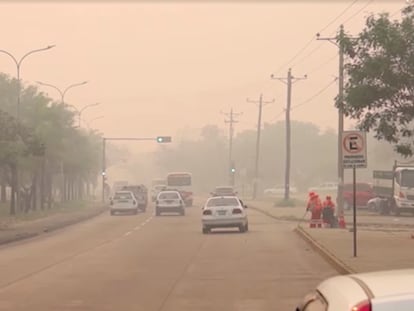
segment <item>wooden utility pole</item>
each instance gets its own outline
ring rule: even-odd
[[[253,186],[253,198],[254,200],[257,196],[257,192],[259,175],[259,170],[260,148],[261,128],[262,112],[263,104],[267,105],[274,102],[274,99],[271,101],[264,102],[262,94],[261,93],[258,101],[247,99],[247,102],[252,103],[258,104],[259,110],[258,116],[257,131],[256,147],[255,168],[255,172]]]
[[[243,114],[241,113],[237,113],[233,112],[233,108],[232,107],[229,113],[222,113],[228,117],[224,122],[229,125],[229,149],[228,164],[229,184],[232,186],[236,185],[235,184],[235,166],[232,154],[233,144],[234,128],[233,124],[239,122],[234,118]]]
[[[306,75],[304,77],[298,78],[294,77],[291,73],[291,69],[289,67],[287,78],[281,77],[275,77],[272,74],[272,78],[281,81],[287,85],[287,103],[285,113],[286,113],[285,117],[286,137],[286,145],[285,180],[285,188],[284,199],[289,201],[290,195],[290,177],[291,155],[291,126],[290,122],[291,100],[292,84],[300,80],[308,79]]]

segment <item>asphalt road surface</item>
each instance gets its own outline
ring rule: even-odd
[[[242,234],[230,229],[206,235],[201,234],[200,207],[187,208],[186,216],[167,216],[155,217],[151,208],[145,213],[133,216],[116,216],[102,215],[91,220],[42,237],[0,248],[0,310],[50,311],[71,310],[121,311],[226,310],[254,311],[259,310],[294,310],[298,300],[322,279],[336,274],[329,265],[309,248],[292,230],[292,224],[279,222],[250,209],[249,214],[249,233]]]

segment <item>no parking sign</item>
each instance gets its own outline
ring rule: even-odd
[[[367,168],[367,158],[366,137],[366,133],[361,131],[344,131],[342,137],[342,143],[343,165],[344,168]]]

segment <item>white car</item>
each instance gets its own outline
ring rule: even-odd
[[[382,271],[338,276],[330,278],[318,285],[315,291],[307,295],[295,311],[391,311],[414,311],[414,269],[406,269],[404,270],[398,270]]]
[[[156,200],[156,204],[155,211],[156,216],[159,216],[163,213],[178,213],[183,216],[185,215],[185,204],[183,199],[178,191],[160,191],[157,196]]]
[[[135,214],[139,213],[138,212],[138,203],[134,195],[131,191],[116,191],[114,195],[110,200],[110,214],[113,215],[118,212],[129,212]]]
[[[285,186],[275,186],[277,187],[265,189],[264,191],[264,195],[269,196],[277,196],[284,195],[285,191]],[[294,194],[298,193],[298,191],[296,187],[292,186],[289,188],[289,192],[290,194]]]
[[[326,191],[327,192],[336,192],[338,189],[338,183],[334,182],[325,182],[315,187],[311,187],[307,190],[310,192],[313,191],[322,192]]]
[[[213,197],[208,199],[205,204],[202,213],[202,232],[205,234],[209,233],[213,228],[223,228],[236,227],[242,232],[248,231],[248,218],[245,210],[247,206],[243,204],[241,200],[235,196],[222,196],[220,197]]]

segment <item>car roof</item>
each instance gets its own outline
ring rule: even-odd
[[[208,201],[212,200],[217,199],[221,198],[219,199],[225,198],[225,199],[229,198],[233,198],[237,200],[238,200],[240,199],[236,196],[235,196],[223,195],[225,196],[220,195],[218,196],[216,196],[208,198],[207,202]]]
[[[165,191],[160,191],[159,194],[168,193],[174,193],[179,195],[180,194],[179,191],[173,190],[163,190]]]
[[[348,305],[350,308],[357,303],[369,298],[379,298],[414,293],[413,285],[414,281],[414,269],[403,269],[401,270],[394,270],[371,272],[339,276],[333,277],[324,281],[318,286],[318,290],[327,300],[333,311],[341,306]]]
[[[400,270],[394,270],[375,272],[371,272],[355,275],[354,277],[360,280],[368,286],[375,297],[393,296],[394,295],[410,293],[414,293],[414,269],[404,269]]]
[[[116,191],[115,194],[124,194],[128,193],[129,194],[133,194],[133,192],[128,190],[119,190],[121,191]]]

